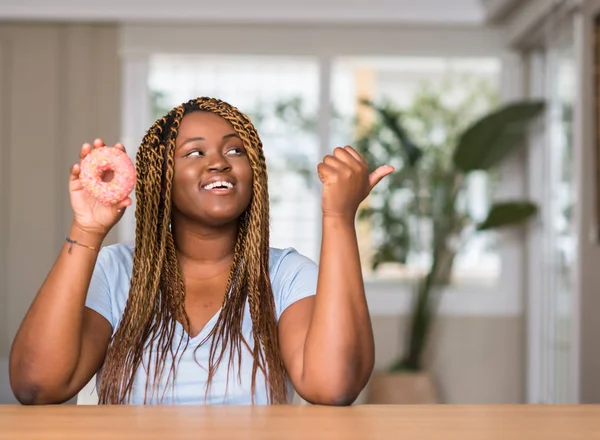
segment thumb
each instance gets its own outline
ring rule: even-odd
[[[369,176],[369,182],[371,191],[385,176],[390,174],[395,171],[394,167],[387,165],[376,168]]]
[[[79,181],[80,170],[80,166],[79,164],[75,164],[71,167],[70,174],[69,183],[69,187],[70,191],[77,191],[82,189],[82,185],[80,179]]]

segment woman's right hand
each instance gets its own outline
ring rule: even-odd
[[[69,186],[71,203],[74,214],[74,221],[77,227],[85,232],[105,236],[110,230],[122,217],[126,207],[131,205],[132,201],[129,197],[114,205],[107,206],[101,203],[95,198],[84,190],[79,178],[81,161],[92,151],[92,146],[88,143],[84,143],[80,151],[80,162],[71,168]],[[94,148],[99,148],[105,146],[101,139],[94,140]],[[118,143],[113,148],[117,148],[125,152],[123,144]]]

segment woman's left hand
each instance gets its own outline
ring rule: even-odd
[[[360,204],[368,195],[373,188],[386,176],[393,172],[394,168],[388,165],[382,166],[370,173],[366,162],[352,147],[347,146],[343,148],[336,147],[331,155],[327,155],[318,166],[318,176],[323,183],[322,202],[322,208],[323,216],[347,217],[353,220]]]

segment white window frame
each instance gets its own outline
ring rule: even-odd
[[[503,62],[503,93],[509,97],[521,97],[524,74],[520,60],[506,50],[502,32],[498,29],[470,27],[436,27],[348,26],[220,25],[177,26],[161,25],[128,24],[121,27],[120,52],[123,63],[123,139],[127,143],[130,156],[134,157],[136,148],[148,127],[148,89],[147,85],[149,58],[154,53],[307,56],[316,58],[320,64],[319,119],[320,155],[328,154],[333,147],[329,144],[329,115],[331,111],[330,84],[333,60],[337,57],[399,56],[499,57]],[[441,303],[440,314],[458,316],[520,316],[523,312],[524,249],[521,239],[513,234],[503,234],[501,238],[502,282],[493,287],[460,285],[448,288]],[[410,304],[410,287],[402,281],[366,281],[366,289],[371,313],[378,316],[395,316],[408,313]],[[524,169],[517,161],[512,161],[501,170],[508,185],[503,185],[503,197],[521,197],[525,195]],[[129,209],[119,225],[119,237],[131,237],[134,230],[133,209]]]
[[[577,261],[572,276],[569,374],[567,395],[557,402],[554,379],[557,366],[547,343],[548,332],[554,331],[554,306],[546,297],[552,290],[550,284],[555,281],[549,272],[552,268],[544,254],[549,245],[548,234],[539,224],[532,224],[528,235],[527,282],[527,295],[526,299],[527,315],[526,402],[531,404],[578,403],[580,399],[580,310],[581,284],[581,246],[589,237],[588,231],[582,230],[582,185],[583,149],[588,141],[586,137],[584,96],[589,95],[585,66],[589,44],[584,15],[579,7],[581,0],[557,1],[551,4],[542,0],[533,0],[508,27],[509,43],[520,50],[528,60],[527,73],[529,86],[527,93],[529,97],[547,99],[552,95],[551,60],[553,44],[549,42],[572,38],[578,85],[576,92],[573,120],[573,140],[575,177],[575,196],[577,200],[574,216],[574,232],[578,239]],[[528,151],[528,190],[530,198],[541,207],[539,222],[551,221],[551,196],[546,187],[551,164],[547,149],[548,143],[548,129],[551,123],[551,114],[547,112],[544,127],[531,133],[530,143],[531,147]]]

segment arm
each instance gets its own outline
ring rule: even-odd
[[[59,403],[70,399],[88,382],[100,366],[106,352],[112,331],[111,326],[105,318],[93,311],[84,307],[86,295],[98,252],[74,245],[71,254],[67,252],[70,243],[65,243],[55,264],[39,291],[25,317],[14,340],[10,357],[10,378],[13,391],[18,400],[23,404]],[[88,234],[73,225],[69,236],[75,240],[99,248],[103,238]]]
[[[352,403],[366,384],[372,372],[374,360],[374,345],[371,324],[364,289],[354,221],[358,205],[368,194],[374,185],[393,170],[389,167],[382,167],[369,176],[366,165],[355,151],[347,147],[335,151],[333,156],[326,157],[319,169],[320,178],[324,183],[321,257],[316,296],[301,300],[291,306],[282,314],[279,325],[280,344],[287,371],[298,393],[307,401],[320,404],[347,405]]]
[[[103,362],[112,332],[111,324],[103,317],[85,306],[86,295],[97,259],[97,251],[76,245],[68,252],[70,245],[66,241],[58,258],[36,296],[19,329],[12,346],[9,365],[11,387],[18,400],[24,404],[60,403],[70,399],[80,391],[96,372]],[[79,165],[72,167],[70,184],[71,200],[75,214],[75,219],[69,234],[70,238],[84,244],[99,249],[106,234],[123,213],[118,211],[131,203],[129,199],[117,206],[107,207],[99,206],[82,192],[79,180]],[[89,153],[90,145],[82,147],[82,157]]]

